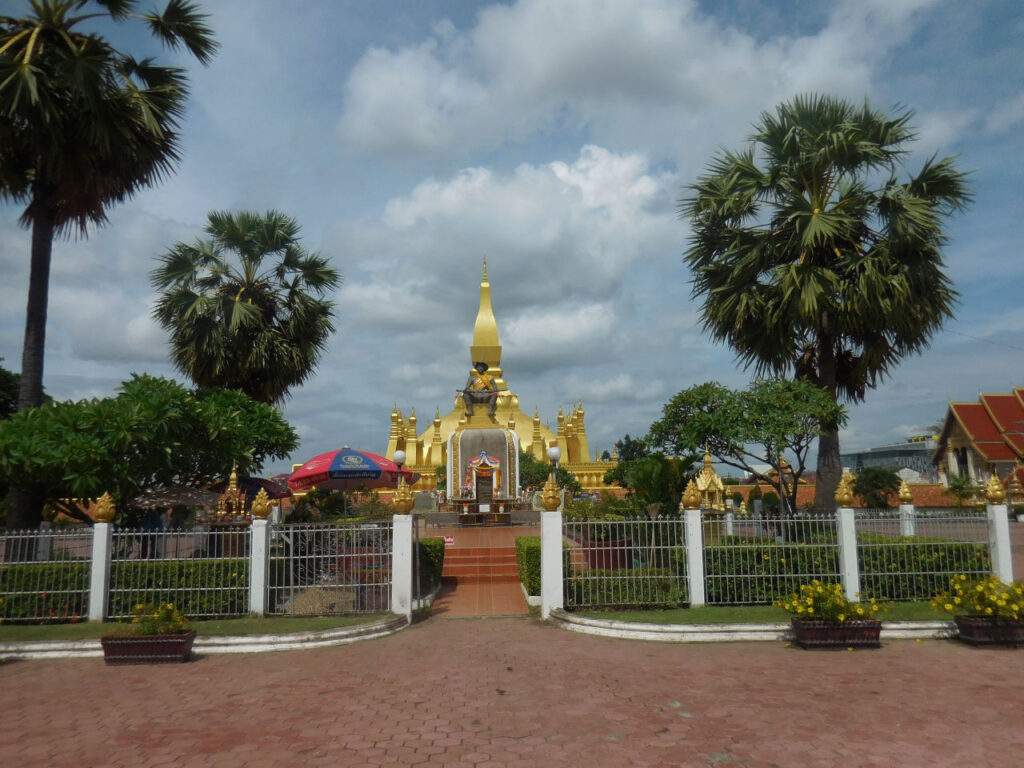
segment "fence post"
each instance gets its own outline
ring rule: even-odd
[[[413,534],[412,530],[413,514],[394,514],[392,536],[392,572],[391,611],[396,614],[405,616],[409,622],[412,618],[413,570]]]
[[[912,504],[901,504],[899,508],[900,528],[900,535],[904,537],[912,537],[916,535],[915,506]]]
[[[564,585],[562,531],[562,512],[560,508],[553,511],[542,510],[540,514],[541,520],[541,617],[547,620],[552,610],[564,608]]]
[[[703,552],[704,548],[702,520],[702,513],[700,509],[685,509],[684,516],[686,551],[686,564],[688,583],[689,600],[691,608],[706,605],[706,596],[704,562]]]
[[[860,590],[860,577],[857,556],[857,548],[855,518],[854,509],[847,507],[839,507],[836,512],[837,518],[837,536],[839,548],[839,561],[840,573],[845,595],[848,600],[854,601],[859,600],[858,594]]]
[[[987,504],[987,522],[992,574],[1005,583],[1013,582],[1013,568],[1009,532],[1007,509],[1005,504],[991,504]]]
[[[269,521],[265,519],[253,518],[251,524],[250,576],[249,601],[249,612],[261,616],[266,614],[266,595],[269,564]]]
[[[728,536],[734,536],[734,521],[735,517],[734,512],[730,511],[725,512],[725,534]]]
[[[93,527],[92,556],[91,561],[88,617],[89,621],[104,621],[107,616],[107,608],[109,591],[111,564],[112,534],[112,524],[108,522],[96,522]]]

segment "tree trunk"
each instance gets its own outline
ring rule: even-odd
[[[54,231],[54,218],[49,206],[41,205],[37,209],[33,219],[30,275],[21,371],[18,410],[40,406],[43,401],[43,368],[48,298],[48,287]],[[41,522],[42,503],[43,497],[38,489],[15,485],[11,485],[8,496],[7,528],[11,529],[36,528]]]
[[[814,506],[817,511],[835,511],[836,506],[834,496],[842,474],[840,459],[838,424],[825,424],[818,445],[815,497]],[[832,338],[825,333],[819,340],[818,359],[818,369],[819,383],[831,396],[833,400],[837,399],[837,384],[836,363]]]

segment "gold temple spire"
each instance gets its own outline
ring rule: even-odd
[[[472,363],[483,361],[492,369],[498,369],[500,365],[501,353],[501,348],[496,320],[491,303],[490,286],[487,274],[485,257],[482,279],[480,286],[480,302],[474,328],[471,350]]]

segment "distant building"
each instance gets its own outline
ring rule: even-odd
[[[914,436],[903,442],[875,447],[865,451],[840,454],[840,460],[843,467],[856,474],[869,467],[878,467],[890,469],[911,482],[936,482],[938,477],[937,469],[932,460],[938,444],[933,436]]]

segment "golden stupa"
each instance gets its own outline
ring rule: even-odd
[[[418,490],[435,488],[436,468],[447,465],[449,438],[455,433],[476,427],[494,426],[515,433],[519,448],[546,462],[546,449],[557,444],[561,450],[560,464],[575,475],[584,489],[593,490],[604,488],[603,477],[614,463],[600,461],[598,456],[591,457],[585,426],[585,413],[582,402],[577,400],[567,415],[560,406],[555,430],[542,423],[537,407],[531,416],[521,410],[518,395],[508,388],[501,366],[501,347],[497,324],[491,302],[491,291],[485,258],[480,289],[480,301],[470,349],[470,364],[487,363],[486,372],[498,393],[494,417],[489,416],[487,405],[474,404],[472,418],[467,417],[467,407],[462,394],[457,394],[451,410],[443,416],[437,407],[432,423],[420,432],[414,408],[406,418],[396,404],[391,413],[390,432],[385,457],[393,459],[395,451],[402,450],[406,453],[406,465],[421,476],[414,487]],[[463,378],[460,374],[454,386],[461,387]]]

